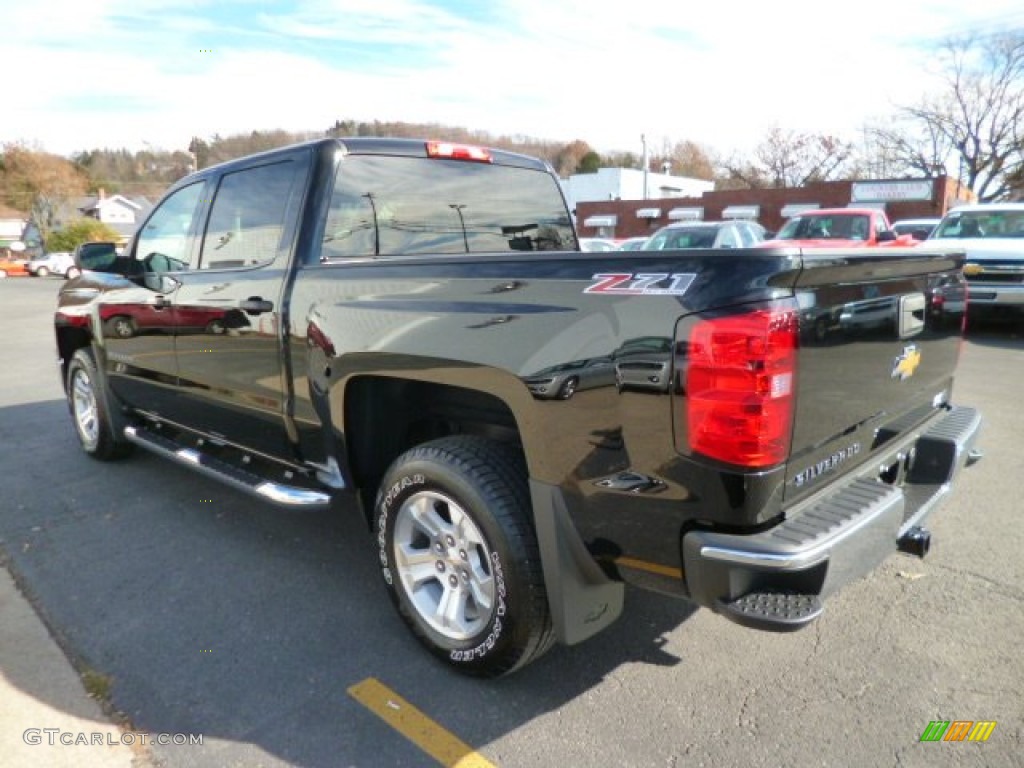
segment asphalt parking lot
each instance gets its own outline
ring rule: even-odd
[[[458,677],[430,658],[407,633],[386,599],[369,533],[355,513],[287,515],[147,454],[110,465],[88,460],[77,447],[57,376],[51,321],[59,279],[20,279],[0,281],[0,468],[0,557],[77,668],[91,670],[111,708],[136,732],[202,735],[204,743],[155,745],[135,752],[140,766],[399,766],[466,765],[524,768],[535,766],[1024,766],[1024,566],[1020,487],[1022,475],[1024,335],[1020,326],[990,325],[971,331],[963,348],[955,400],[982,409],[984,460],[962,474],[952,496],[932,519],[933,552],[923,561],[896,554],[868,578],[849,587],[828,604],[824,617],[804,631],[784,636],[754,632],[670,598],[629,590],[624,615],[610,630],[574,648],[560,647],[510,679],[482,682]],[[65,708],[46,676],[0,656],[3,685],[30,700]],[[995,721],[987,742],[920,742],[921,735],[932,720]],[[390,714],[405,715],[419,737],[407,737]]]

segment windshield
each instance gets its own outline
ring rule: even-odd
[[[969,211],[960,213],[950,212],[933,234],[931,238],[1024,238],[1024,210],[992,210],[990,211]]]
[[[838,213],[829,215],[795,216],[786,223],[774,238],[784,240],[809,239],[830,239],[867,240],[870,229],[870,219],[868,215]]]

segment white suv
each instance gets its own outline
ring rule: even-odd
[[[964,248],[967,257],[964,272],[968,285],[968,312],[985,311],[1024,312],[1024,203],[985,203],[960,206],[948,212],[928,239],[930,244],[934,241]]]

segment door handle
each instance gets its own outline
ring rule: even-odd
[[[168,308],[172,306],[172,301],[165,296],[159,295],[155,297],[153,305],[155,308],[160,309]]]
[[[273,310],[273,303],[258,296],[256,297],[251,297],[239,303],[239,308],[248,314],[253,315],[258,315]]]

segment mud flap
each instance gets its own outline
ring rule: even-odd
[[[624,601],[624,583],[610,580],[592,558],[572,523],[561,492],[557,487],[530,480],[530,490],[546,588],[554,628],[559,642],[570,645],[582,642],[612,624],[622,613]]]

